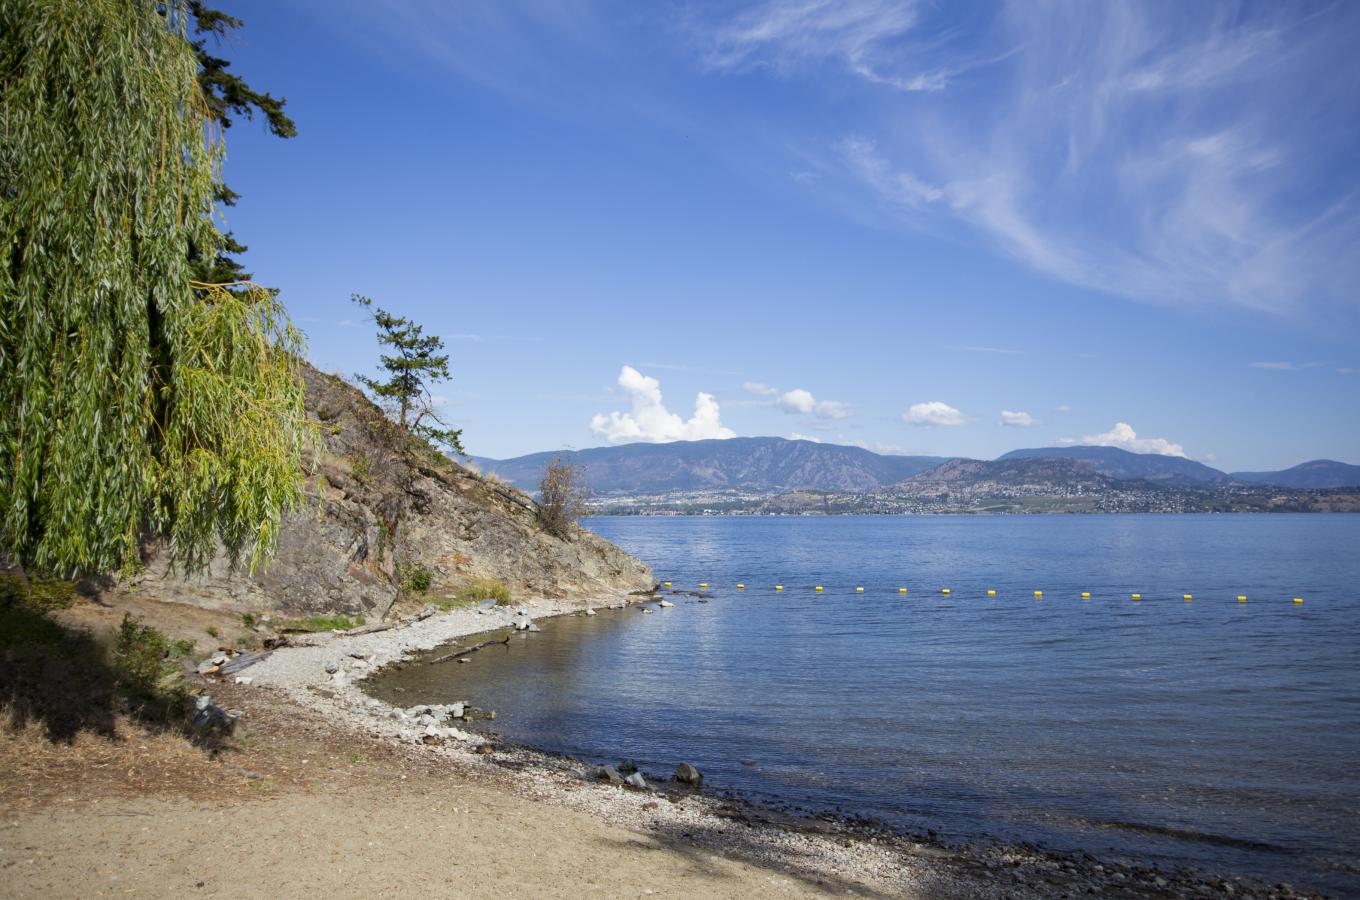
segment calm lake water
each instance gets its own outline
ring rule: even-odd
[[[963,840],[990,836],[1250,874],[1352,896],[1360,888],[1360,515],[1189,516],[720,518],[592,518],[589,527],[646,561],[678,590],[710,583],[711,600],[672,596],[676,606],[645,616],[633,610],[545,622],[543,632],[476,655],[473,665],[410,668],[391,674],[380,691],[401,686],[400,703],[463,699],[498,712],[495,730],[509,740],[596,761],[636,760],[646,773],[666,778],[682,759],[701,768],[710,787],[769,802],[865,815]]]

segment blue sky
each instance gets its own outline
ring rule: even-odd
[[[224,51],[255,86],[286,96],[300,136],[283,142],[245,121],[228,133],[227,181],[244,196],[228,216],[260,281],[280,289],[320,368],[349,373],[369,367],[377,346],[348,295],[359,291],[447,339],[455,379],[437,389],[471,453],[495,457],[629,440],[758,435],[802,436],[892,452],[991,457],[1015,447],[1089,442],[1186,455],[1229,470],[1279,468],[1320,456],[1360,463],[1360,4],[940,3],[798,0],[789,3],[471,2],[349,0],[221,3],[248,23]]]

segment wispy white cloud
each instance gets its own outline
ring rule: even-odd
[[[1308,181],[1344,165],[1355,153],[1355,131],[1338,124],[1335,111],[1353,106],[1355,95],[1342,85],[1360,74],[1344,35],[1356,33],[1358,12],[1341,4],[1310,16],[1291,6],[1259,7],[1249,15],[1229,16],[1213,5],[1155,7],[1118,1],[1097,4],[1031,3],[1011,5],[969,35],[966,53],[952,39],[926,43],[949,29],[933,19],[939,8],[866,2],[762,5],[733,17],[709,60],[724,68],[766,66],[781,75],[825,59],[872,61],[864,67],[845,65],[875,84],[877,52],[892,58],[896,71],[940,70],[988,55],[987,91],[954,89],[948,77],[931,84],[949,95],[874,104],[872,87],[844,136],[823,146],[821,172],[861,186],[890,215],[933,230],[961,224],[1001,252],[1054,279],[1138,299],[1181,304],[1223,303],[1278,313],[1325,305],[1355,306],[1360,257],[1348,249],[1360,242],[1360,186],[1350,172],[1320,190]]]
[[[918,4],[909,0],[770,0],[746,8],[701,37],[708,42],[705,60],[710,67],[721,70],[766,68],[785,77],[830,62],[871,83],[906,92],[940,91],[947,85],[950,71],[901,67],[900,44],[918,22]]]
[[[1056,412],[1061,413],[1067,413],[1071,412],[1072,408],[1069,404],[1059,404],[1055,409]]]
[[[779,393],[778,389],[760,382],[753,382],[749,381],[742,384],[742,389],[747,392],[757,396],[766,397],[774,396]]]
[[[902,420],[910,424],[921,426],[939,426],[952,427],[964,425],[969,419],[959,410],[941,401],[930,401],[914,404],[901,416]]]
[[[788,440],[798,440],[816,443],[823,443],[822,438],[813,435],[809,435],[798,432],[793,432],[789,434]]]
[[[1140,438],[1128,423],[1118,422],[1109,432],[1081,438],[1080,443],[1085,445],[1117,447],[1132,452],[1157,454],[1180,457],[1188,457],[1181,445],[1162,438]]]
[[[1258,369],[1271,370],[1280,370],[1284,371],[1293,370],[1297,367],[1293,363],[1284,361],[1262,361],[1260,362],[1251,362],[1250,367]]]
[[[1018,411],[1002,410],[999,415],[1001,424],[1012,427],[1021,427],[1023,428],[1034,427],[1042,424],[1042,422],[1027,412],[1023,411]]]
[[[1008,355],[1021,355],[1023,351],[1012,349],[1000,348],[984,346],[975,346],[966,345],[953,347],[952,349],[961,351]]]
[[[612,442],[638,441],[661,442],[735,437],[735,432],[721,424],[719,404],[711,394],[700,392],[696,398],[693,416],[687,420],[665,408],[658,380],[645,375],[630,366],[624,365],[616,382],[631,397],[631,411],[595,415],[590,422],[591,430]]]

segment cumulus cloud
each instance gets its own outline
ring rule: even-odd
[[[849,415],[847,404],[839,401],[818,400],[806,389],[793,389],[781,395],[777,405],[787,413],[810,414],[822,419],[842,419]]]
[[[742,390],[759,397],[775,398],[769,402],[788,414],[811,415],[819,419],[830,420],[844,419],[850,415],[849,404],[840,401],[818,400],[809,390],[797,388],[784,392],[777,388],[761,382],[748,381],[742,384]]]
[[[1043,423],[1025,411],[1018,411],[1002,410],[1000,413],[1001,424],[1008,426],[1025,428],[1037,426]]]
[[[617,383],[631,397],[632,411],[595,415],[590,422],[591,430],[612,442],[638,441],[665,442],[683,440],[722,439],[735,437],[735,432],[721,424],[719,406],[713,395],[701,392],[697,394],[693,416],[688,421],[667,410],[663,402],[659,381],[625,365],[621,370]]]
[[[1129,423],[1119,422],[1110,431],[1103,434],[1083,437],[1080,442],[1085,445],[1110,446],[1138,453],[1149,453],[1188,458],[1182,446],[1163,438],[1139,438]]]
[[[914,404],[900,417],[907,423],[920,426],[960,426],[967,422],[966,416],[959,410],[940,401],[932,401]]]

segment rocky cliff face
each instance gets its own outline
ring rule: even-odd
[[[403,580],[421,569],[430,575],[429,596],[443,596],[480,577],[504,581],[515,598],[587,598],[650,588],[654,584],[649,567],[583,528],[564,541],[539,529],[533,501],[527,495],[448,460],[396,429],[359,391],[335,377],[306,368],[307,408],[319,427],[321,447],[307,467],[307,506],[286,518],[276,556],[268,569],[251,575],[219,558],[202,574],[181,578],[167,571],[164,559],[153,553],[145,570],[120,587],[165,599],[240,610],[276,610],[291,614],[339,612],[377,617],[387,612],[399,597]]]

